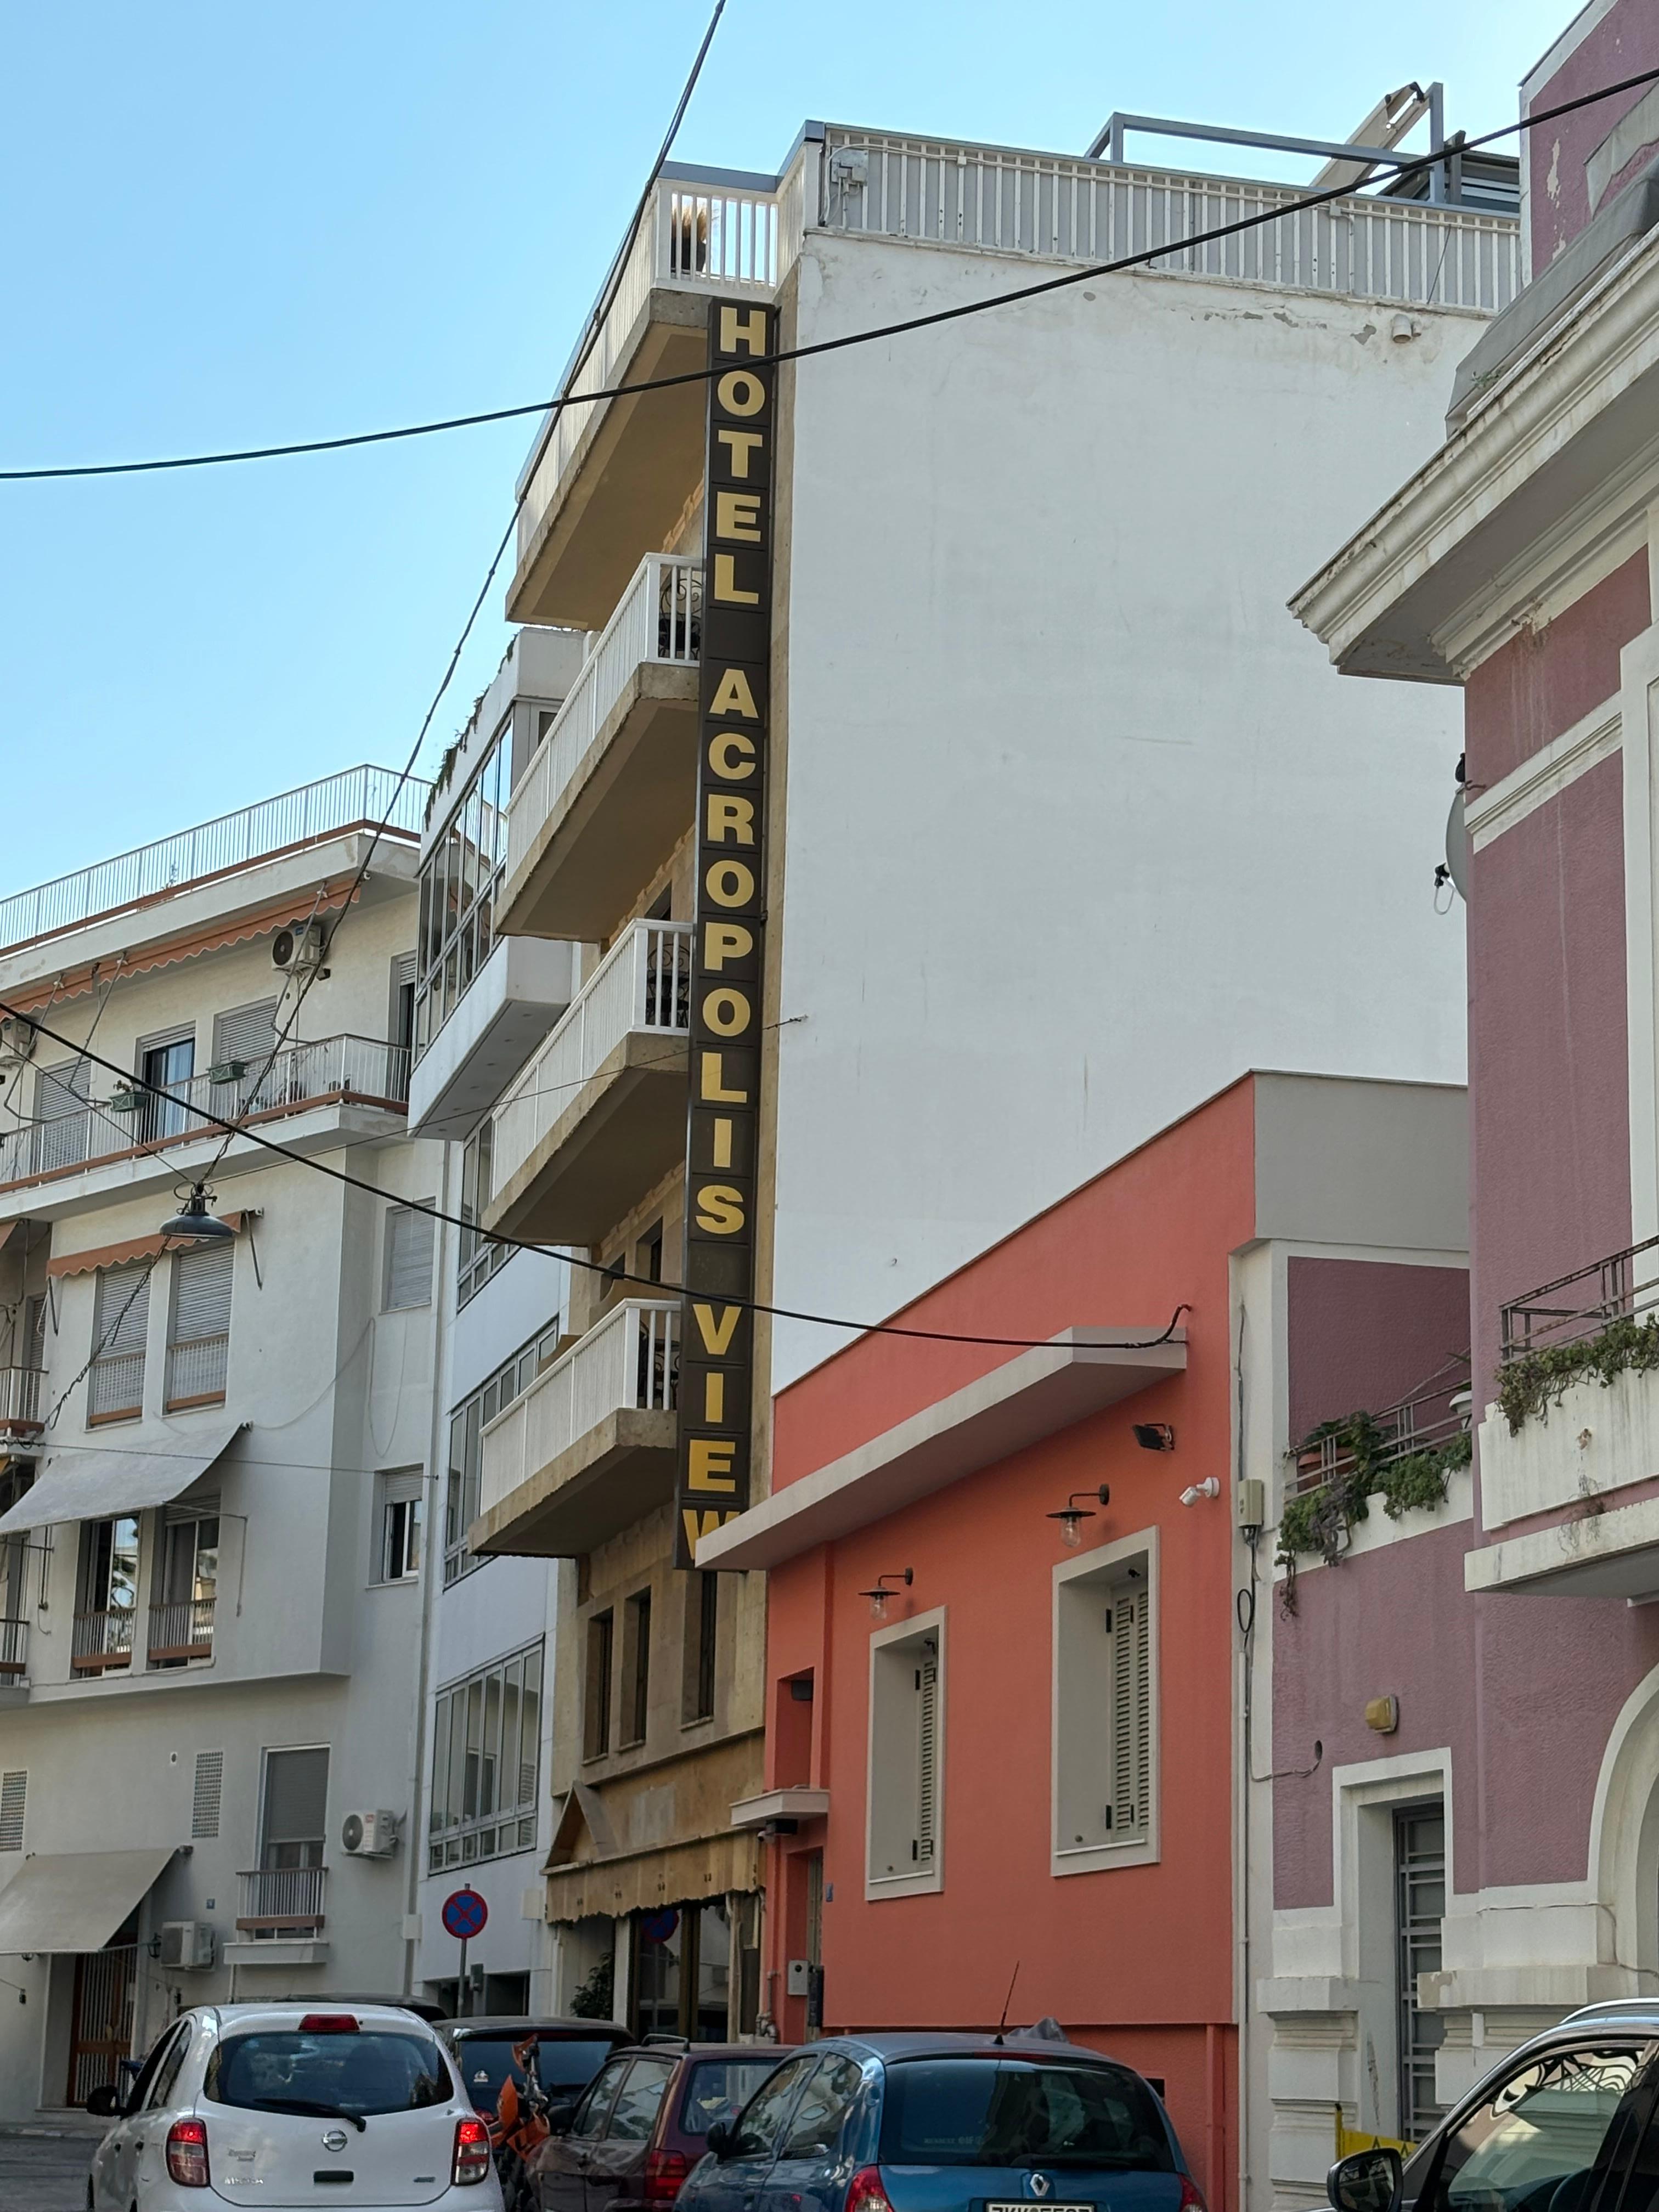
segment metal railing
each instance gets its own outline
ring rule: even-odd
[[[1437,1450],[1471,1431],[1471,1411],[1468,1377],[1461,1373],[1372,1417],[1384,1440],[1372,1464],[1383,1470],[1416,1454]],[[1358,1457],[1340,1435],[1328,1435],[1295,1451],[1293,1487],[1297,1493],[1315,1490],[1353,1474]]]
[[[629,1031],[682,1035],[689,1030],[692,925],[657,921],[639,921],[622,933],[554,1030],[495,1111],[492,1163],[493,1188],[497,1192],[522,1167],[545,1135],[576,1101],[583,1087]]]
[[[210,1657],[212,1654],[216,1601],[212,1597],[161,1601],[149,1607],[146,1659],[150,1667]]]
[[[270,1935],[319,1929],[325,1924],[324,1910],[328,1869],[319,1866],[252,1870],[239,1873],[239,1910],[236,1922],[237,1929]]]
[[[1358,195],[1297,212],[1298,187],[963,143],[830,127],[823,143],[823,228],[901,240],[1076,262],[1102,262],[1166,245],[1171,249],[1150,266],[1162,273],[1198,275],[1415,304],[1502,311],[1520,288],[1519,223],[1515,216]],[[1281,219],[1201,246],[1183,246],[1183,238],[1276,209],[1287,210]]]
[[[672,1411],[676,1404],[679,1348],[679,1301],[631,1299],[623,1301],[535,1380],[526,1393],[484,1428],[479,1510],[486,1513],[530,1477],[617,1410]]]
[[[73,1620],[71,1633],[71,1667],[78,1671],[98,1671],[130,1665],[133,1651],[135,1613],[131,1607],[109,1610],[76,1613]]]
[[[532,757],[511,797],[507,822],[507,877],[518,869],[636,668],[647,661],[690,667],[699,662],[702,561],[698,557],[649,555],[642,561],[621,602],[600,635],[544,739]]]
[[[227,1386],[228,1334],[173,1343],[168,1349],[164,1411],[223,1399]]]
[[[1535,1350],[1579,1340],[1595,1334],[1614,1320],[1650,1313],[1659,1308],[1659,1238],[1654,1237],[1529,1291],[1500,1307],[1500,1359],[1508,1362]]]
[[[359,826],[383,825],[392,833],[418,837],[428,787],[424,780],[410,777],[398,788],[398,771],[363,763],[0,900],[0,949],[9,949],[82,926],[100,915],[118,913],[208,878]]]
[[[222,1133],[220,1123],[203,1112],[233,1120],[259,1120],[291,1114],[322,1103],[355,1098],[404,1111],[408,1097],[409,1049],[380,1040],[343,1035],[286,1047],[269,1061],[229,1062],[170,1089],[165,1098],[129,1089],[58,1116],[0,1133],[0,1188],[72,1171],[149,1148]]]
[[[678,178],[665,169],[653,188],[611,302],[581,369],[560,387],[575,399],[617,383],[625,346],[653,288],[665,286],[708,292],[748,291],[769,296],[780,275],[779,190],[769,183],[714,183]],[[539,438],[527,470],[528,481],[519,522],[518,557],[522,562],[578,448],[602,403],[566,406]],[[608,289],[614,263],[570,361],[580,360]]]
[[[88,1419],[94,1422],[136,1418],[142,1413],[146,1355],[143,1347],[131,1352],[96,1351],[89,1368],[88,1407]]]
[[[41,1426],[41,1405],[45,1380],[44,1370],[23,1366],[0,1368],[0,1428],[34,1430]]]
[[[0,1677],[15,1677],[26,1674],[29,1623],[25,1618],[0,1617]]]

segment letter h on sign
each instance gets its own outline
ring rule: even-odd
[[[678,1403],[677,1565],[692,1566],[697,1540],[742,1510],[749,1498],[755,1274],[755,1195],[760,1102],[775,427],[774,313],[769,306],[711,302],[695,900],[684,1285]]]

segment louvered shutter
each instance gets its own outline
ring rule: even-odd
[[[150,1273],[149,1262],[100,1271],[94,1301],[94,1355],[89,1383],[89,1412],[94,1418],[135,1413],[142,1409]]]
[[[177,1255],[174,1263],[174,1310],[172,1343],[179,1345],[227,1335],[229,1328],[235,1245],[228,1240],[202,1244]]]
[[[428,1304],[431,1293],[434,1224],[431,1216],[404,1206],[390,1208],[386,1218],[386,1279],[384,1305],[389,1310],[416,1307]]]
[[[0,1774],[0,1851],[21,1851],[22,1848],[27,1778],[27,1771],[12,1771]]]
[[[276,1047],[278,1000],[274,998],[252,1006],[220,1013],[215,1023],[213,1059],[216,1066],[236,1060],[246,1064],[251,1074],[258,1072]]]
[[[934,1859],[938,1830],[938,1755],[939,1685],[937,1656],[927,1653],[917,1671],[918,1731],[917,1830],[915,1857],[919,1867],[932,1867]]]
[[[1149,1604],[1144,1593],[1120,1596],[1113,1609],[1112,1653],[1111,1828],[1115,1836],[1146,1829],[1150,1808],[1151,1667]]]
[[[191,1833],[193,1839],[213,1839],[219,1836],[222,1789],[223,1751],[198,1751],[195,1758]]]
[[[37,1124],[33,1140],[38,1170],[43,1172],[78,1162],[86,1157],[88,1145],[88,1117],[82,1110],[90,1097],[90,1066],[78,1059],[38,1071],[34,1110]]]

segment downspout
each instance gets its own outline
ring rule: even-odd
[[[428,1686],[435,1614],[442,1587],[441,1570],[434,1572],[434,1555],[442,1559],[441,1512],[445,1501],[438,1482],[444,1456],[446,1351],[450,1331],[451,1224],[441,1223],[436,1259],[437,1277],[432,1352],[428,1485],[412,1790],[408,1835],[403,1995],[412,1995],[418,1945],[413,1929],[417,1911],[423,1832],[419,1821],[424,1797]],[[450,1212],[453,1145],[444,1142],[439,1208],[445,1216]]]

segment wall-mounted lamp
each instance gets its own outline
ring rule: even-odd
[[[1092,1498],[1103,1507],[1110,1502],[1109,1486],[1102,1483],[1097,1489],[1072,1493],[1066,1507],[1049,1513],[1047,1517],[1059,1523],[1061,1540],[1068,1547],[1078,1547],[1081,1541],[1080,1522],[1086,1518],[1095,1517],[1094,1505],[1079,1506],[1079,1498]]]
[[[902,1571],[879,1575],[875,1587],[856,1593],[870,1601],[872,1617],[878,1621],[886,1619],[889,1597],[896,1594],[884,1586],[890,1583],[900,1585],[907,1589],[912,1585],[914,1578],[913,1570],[908,1567]]]
[[[219,1240],[233,1237],[235,1232],[231,1226],[211,1213],[212,1196],[204,1182],[192,1185],[179,1213],[162,1224],[159,1233],[165,1238]]]
[[[1180,1502],[1185,1506],[1192,1506],[1204,1500],[1212,1500],[1220,1498],[1222,1487],[1219,1479],[1212,1475],[1196,1484],[1185,1488],[1180,1494]]]
[[[1136,1442],[1144,1450],[1164,1452],[1175,1449],[1176,1437],[1174,1428],[1169,1423],[1136,1423],[1132,1425]]]

